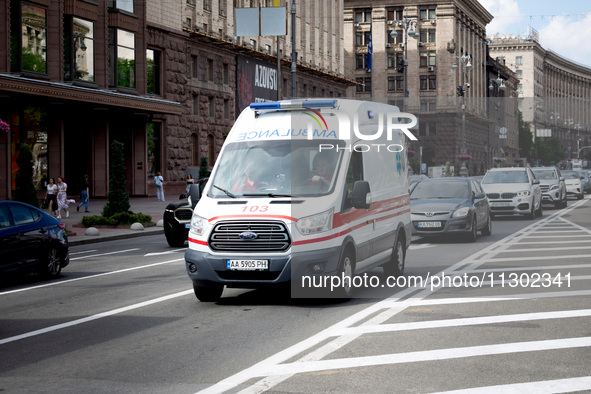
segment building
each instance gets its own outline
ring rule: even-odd
[[[357,98],[377,100],[390,103],[416,115],[419,121],[418,142],[411,144],[410,149],[423,155],[418,159],[429,166],[444,165],[448,161],[457,168],[466,163],[463,158],[471,156],[467,163],[470,174],[477,174],[495,165],[494,159],[501,150],[510,155],[518,155],[516,114],[512,105],[503,99],[510,97],[510,90],[500,90],[492,80],[503,80],[517,90],[516,81],[512,73],[489,59],[485,28],[493,16],[476,0],[432,0],[428,1],[402,0],[390,1],[346,0],[344,21],[347,75],[360,84],[350,90]],[[499,144],[499,130],[508,130],[510,146]],[[371,71],[368,66],[368,45],[371,39]]]
[[[569,158],[578,158],[580,147],[591,146],[591,114],[588,110],[591,103],[591,68],[578,64],[542,47],[539,43],[537,33],[532,29],[531,33],[525,36],[499,35],[490,38],[490,50],[491,56],[502,62],[509,69],[515,72],[523,92],[524,99],[520,100],[519,108],[525,121],[531,122],[534,139],[555,136],[560,139]],[[585,152],[580,152],[581,159]]]
[[[166,182],[166,193],[174,195],[183,191],[186,170],[199,165],[200,157],[206,156],[211,167],[237,114],[252,98],[264,100],[291,97],[291,42],[283,37],[234,37],[234,8],[275,6],[275,1],[109,0],[34,0],[30,1],[0,0],[0,119],[10,124],[10,132],[0,134],[0,199],[11,199],[17,169],[15,160],[21,143],[29,144],[34,156],[35,182],[41,191],[48,177],[66,176],[70,194],[76,194],[84,174],[91,175],[91,197],[105,197],[109,189],[109,147],[112,140],[124,142],[128,193],[137,196],[154,195],[153,174],[161,170]],[[298,97],[342,97],[353,82],[345,77],[342,26],[343,0],[313,2],[296,1],[296,45],[298,52],[296,91]],[[281,67],[275,75],[278,47]],[[291,27],[288,6],[287,29]]]

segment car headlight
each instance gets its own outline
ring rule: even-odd
[[[204,232],[207,224],[208,223],[207,219],[204,218],[194,213],[193,213],[191,221],[190,228],[191,232],[192,232],[198,235],[203,235]]]
[[[555,190],[559,188],[559,185],[554,185],[550,186],[549,190]]]
[[[526,197],[531,195],[531,192],[528,190],[523,190],[525,191],[520,191],[516,193],[518,197]]]
[[[310,216],[299,219],[296,223],[296,227],[302,235],[308,235],[328,231],[332,229],[333,221],[333,207],[327,211]]]
[[[455,211],[452,216],[454,218],[464,217],[468,215],[470,210],[470,208],[468,207],[464,207]]]

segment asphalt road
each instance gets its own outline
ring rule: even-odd
[[[0,290],[0,390],[11,393],[159,393],[238,392],[343,393],[442,392],[460,390],[475,392],[561,392],[591,390],[591,204],[588,198],[580,202],[571,200],[566,210],[545,209],[544,217],[532,221],[516,217],[495,219],[491,237],[480,236],[475,243],[460,243],[447,239],[414,239],[407,257],[406,280],[424,281],[405,286],[358,290],[356,299],[346,302],[292,299],[285,292],[226,289],[220,303],[198,303],[184,269],[183,249],[170,248],[162,235],[71,247],[71,262],[59,280],[41,282],[35,277],[1,279]]]

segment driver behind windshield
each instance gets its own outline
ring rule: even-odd
[[[258,166],[251,162],[245,169],[243,178],[235,183],[232,188],[232,192],[243,191],[254,191],[258,189],[267,185],[266,183],[261,180],[263,172],[262,168]]]

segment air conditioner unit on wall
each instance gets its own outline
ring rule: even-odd
[[[431,22],[432,25],[435,25],[436,21],[435,19],[432,19]]]
[[[391,47],[391,43],[386,43],[386,48],[390,48]]]
[[[390,20],[386,23],[389,25],[393,25],[394,23],[394,21],[392,20]]]
[[[431,72],[435,71],[435,67],[433,66],[428,66],[428,68],[427,68],[429,72]]]
[[[423,46],[423,43],[422,42],[418,42],[418,46],[421,47]]]
[[[360,24],[359,23],[355,23],[354,26],[356,27],[360,27]]]

